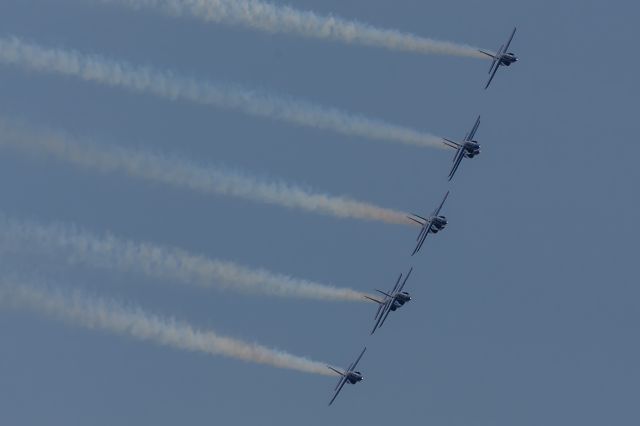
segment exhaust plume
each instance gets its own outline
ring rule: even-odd
[[[9,122],[0,117],[0,145],[8,145],[37,152],[42,152],[77,166],[106,173],[119,173],[179,188],[192,190],[204,193],[230,196],[344,218],[372,220],[395,224],[412,224],[404,212],[380,207],[348,198],[315,193],[303,188],[280,181],[268,181],[224,168],[204,167],[176,158],[163,156],[152,153],[112,146],[107,146],[90,143],[79,143],[63,133],[31,129],[24,125]]]
[[[177,76],[169,72],[158,71],[148,67],[136,67],[125,62],[111,60],[95,55],[85,55],[72,50],[52,49],[25,42],[17,38],[0,38],[0,63],[10,64],[37,71],[73,76],[88,81],[150,94],[172,100],[182,100],[240,111],[250,115],[270,118],[298,125],[330,130],[343,134],[381,140],[393,141],[418,146],[445,147],[438,137],[407,128],[390,124],[382,121],[348,113],[335,108],[319,106],[306,101],[245,88],[235,85],[206,82]]]
[[[102,237],[80,230],[75,226],[52,225],[43,225],[25,221],[17,221],[6,218],[0,214],[0,247],[9,252],[26,251],[66,257],[70,263],[81,263],[96,267],[115,269],[124,272],[136,272],[145,274],[153,278],[175,280],[183,284],[190,285],[194,284],[206,288],[228,289],[246,293],[257,293],[280,297],[299,298],[332,301],[354,301],[365,302],[364,293],[273,273],[263,269],[252,269],[232,262],[212,259],[192,254],[180,249],[121,239],[109,234]]]
[[[484,59],[477,48],[468,45],[430,39],[390,29],[378,28],[369,24],[333,16],[322,16],[310,11],[305,11],[258,0],[100,0],[105,3],[116,3],[125,5],[133,9],[155,9],[173,17],[187,16],[207,22],[225,23],[273,33],[287,33],[305,37],[335,41],[350,44],[427,54],[449,55]]]
[[[115,302],[87,297],[76,291],[66,295],[59,291],[49,291],[11,283],[4,279],[4,283],[0,286],[0,305],[15,305],[26,308],[65,320],[74,325],[92,329],[101,329],[115,334],[129,336],[140,340],[154,342],[158,344],[180,349],[205,353],[210,355],[223,356],[275,367],[328,376],[333,375],[325,364],[253,343],[246,342],[232,338],[219,335],[212,331],[200,331],[186,323],[170,319],[165,319],[145,312],[139,308],[126,307]]]

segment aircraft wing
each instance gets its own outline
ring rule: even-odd
[[[334,401],[337,397],[340,392],[344,386],[346,384],[347,380],[346,376],[343,376],[337,386],[332,398],[331,399],[328,405],[330,406]]]
[[[374,334],[374,333],[381,325],[381,323],[391,309],[393,303],[393,299],[389,299],[385,304],[383,309],[379,311],[377,316],[376,317],[376,321],[373,328],[372,329],[370,334]]]
[[[453,177],[459,166],[461,162],[464,157],[464,150],[460,149],[454,158],[454,162],[448,176],[448,180],[450,181]]]
[[[512,32],[508,41],[505,46],[503,54],[504,53],[508,52],[509,46],[515,34],[517,28],[515,26]]]
[[[424,243],[425,240],[430,231],[430,226],[426,231],[421,233],[421,238],[419,239],[417,244],[412,254],[412,256],[416,254],[421,248]]]
[[[433,217],[438,216],[450,192],[451,191],[447,191],[441,203],[438,208],[434,211]]]
[[[471,131],[468,133],[466,139],[465,137],[465,141],[472,141],[478,128],[479,128],[480,122],[480,115],[479,115]]]
[[[402,278],[402,275],[404,274],[401,273],[398,278],[390,294],[393,295],[398,289],[398,287]]]
[[[352,365],[348,371],[348,372],[352,372],[356,367],[359,361],[360,361],[366,350],[366,347],[364,347],[361,353],[356,360]]]
[[[391,311],[391,309],[388,309],[385,315],[381,319],[379,326],[379,327],[383,327],[382,326],[386,320]]]
[[[412,272],[413,268],[414,267],[411,267],[404,280],[401,285],[398,289],[398,292],[402,291],[408,279]]]
[[[498,64],[493,71],[488,81],[485,86],[485,90],[488,88],[494,77],[500,67],[499,64]]]

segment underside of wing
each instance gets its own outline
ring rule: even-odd
[[[418,242],[412,254],[412,256],[416,254],[421,248],[426,238],[429,233],[429,230],[425,231],[427,232],[422,233],[421,239]]]
[[[376,321],[373,328],[372,327],[371,334],[373,334],[379,327],[383,319],[387,314],[390,311],[391,305],[394,302],[391,300],[384,305],[384,309],[381,310],[376,318]]]
[[[501,53],[506,53],[508,51],[511,41],[512,41],[517,29],[515,26],[514,28],[507,43],[506,44],[503,52]]]
[[[385,322],[391,311],[391,309],[389,309],[384,316],[381,321],[379,326],[378,326],[379,328],[382,327]]]
[[[449,195],[450,191],[447,191],[441,203],[435,211],[433,215],[433,217],[434,217],[438,216],[443,206]]]
[[[400,287],[398,288],[398,292],[402,291],[408,279],[412,272],[413,268],[412,266],[409,271],[405,277],[405,278],[402,283]]]
[[[352,365],[349,371],[350,372],[354,370],[364,354],[366,350],[366,348],[365,346],[356,360]]]
[[[478,116],[471,131],[468,134],[466,139],[465,137],[465,141],[472,141],[479,127],[480,123],[480,116]]]
[[[448,177],[449,182],[453,177],[457,170],[461,162],[464,157],[464,152],[460,151],[456,157],[449,174]]]
[[[378,308],[376,314],[374,318],[377,319],[380,317],[381,313],[382,312],[383,312],[385,307],[387,303],[386,301],[382,303],[378,306]]]
[[[499,62],[495,67],[488,81],[485,86],[485,89],[487,89],[491,83],[495,75],[500,67],[500,66]]]
[[[329,403],[329,405],[331,405],[337,397],[340,392],[344,386],[347,380],[347,378],[346,377],[342,377],[341,381],[338,384],[334,393],[334,394]]]
[[[396,292],[400,283],[403,274],[401,273],[398,278],[391,292],[389,293],[392,295]]]

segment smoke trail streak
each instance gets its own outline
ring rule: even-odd
[[[143,273],[154,278],[167,279],[174,279],[184,284],[193,284],[208,288],[230,289],[247,293],[259,293],[273,296],[331,301],[356,301],[365,302],[364,293],[345,288],[340,288],[269,272],[263,269],[252,269],[227,261],[217,260],[191,254],[181,249],[120,239],[112,235],[100,237],[72,226],[54,225],[43,225],[27,221],[18,221],[6,218],[0,213],[0,247],[13,252],[19,251],[42,252],[48,255],[66,256],[71,263],[82,263],[94,266],[119,270],[125,272],[133,271]]]
[[[172,186],[196,191],[208,194],[216,194],[230,196],[339,217],[380,221],[395,224],[413,224],[403,212],[379,207],[345,197],[338,197],[317,193],[280,181],[267,181],[224,168],[204,167],[176,158],[170,158],[152,153],[112,146],[107,146],[90,143],[79,143],[60,132],[37,130],[0,118],[0,145],[10,145],[21,149],[47,153],[72,164],[106,173],[122,173],[126,175]]]
[[[127,308],[113,301],[89,298],[76,291],[66,296],[59,291],[49,291],[11,283],[4,282],[0,287],[0,303],[27,308],[66,320],[75,325],[100,329],[120,335],[127,335],[143,341],[151,341],[159,344],[190,351],[202,352],[211,355],[221,355],[249,362],[268,365],[275,367],[328,376],[332,376],[331,371],[326,368],[325,364],[253,343],[249,343],[219,335],[212,331],[200,331],[185,323],[170,319],[164,319],[145,312],[139,308]]]
[[[124,62],[113,61],[96,55],[84,55],[75,51],[56,49],[50,49],[22,41],[16,38],[0,38],[0,63],[17,65],[32,70],[55,73],[72,76],[110,86],[124,88],[138,92],[148,93],[172,100],[177,99],[241,111],[251,115],[271,118],[299,125],[330,130],[343,134],[397,142],[420,146],[445,147],[440,138],[396,125],[358,115],[353,115],[337,109],[319,106],[305,101],[244,88],[236,85],[218,84],[190,79],[145,67],[136,67]]]
[[[258,0],[100,0],[105,3],[119,3],[134,9],[156,9],[174,17],[188,16],[208,22],[227,23],[273,33],[288,33],[306,37],[336,41],[351,44],[385,48],[398,51],[406,51],[427,54],[449,55],[484,59],[477,49],[467,45],[430,39],[394,30],[378,28],[368,24],[333,16],[322,16],[310,11],[301,11],[288,6],[282,6]]]

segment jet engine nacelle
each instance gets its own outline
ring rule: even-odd
[[[445,216],[437,216],[434,221],[434,225],[440,229],[442,229],[448,224],[447,220]]]
[[[515,54],[511,52],[505,54],[504,55],[501,62],[505,66],[510,66],[510,65],[518,60]]]
[[[347,381],[351,384],[355,384],[358,382],[363,380],[364,378],[360,372],[358,371],[354,371],[356,372],[351,373],[347,379]]]
[[[411,300],[410,294],[408,292],[404,292],[404,291],[402,292],[397,294],[396,299],[397,300],[402,303],[403,303],[407,302]]]

